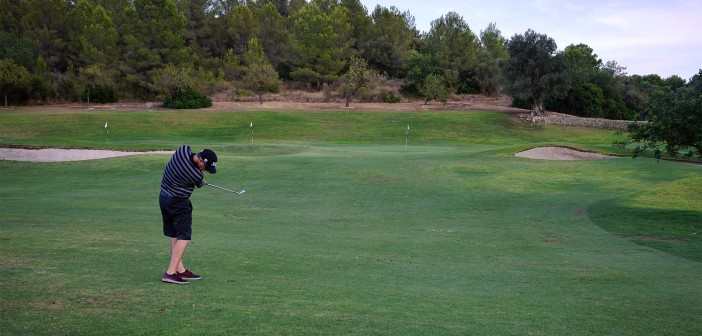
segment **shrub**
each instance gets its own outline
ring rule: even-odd
[[[87,85],[83,94],[84,97],[89,97],[91,103],[112,103],[117,102],[117,94],[113,87],[109,85],[103,84],[103,85],[100,84],[96,85]]]
[[[633,120],[636,116],[635,112],[627,108],[624,102],[621,99],[611,98],[603,101],[603,109],[605,113],[605,118],[609,119],[618,120]]]
[[[324,98],[324,102],[329,102],[333,100],[333,92],[329,84],[328,83],[324,83],[322,86],[323,96]]]
[[[461,94],[476,94],[480,93],[480,85],[476,75],[474,71],[463,71],[459,74],[458,81],[456,84],[456,93]]]
[[[569,88],[566,95],[562,97],[552,98],[545,101],[545,109],[583,117],[598,118],[603,117],[603,97],[602,90],[596,85],[589,83],[577,84]]]
[[[80,96],[80,92],[78,78],[69,70],[59,77],[57,83],[57,99],[66,102],[77,101]]]
[[[445,105],[448,99],[448,91],[445,82],[442,76],[436,75],[428,75],[423,84],[419,86],[419,91],[421,95],[425,98],[425,105],[431,100],[441,101]]]
[[[401,98],[395,95],[395,92],[390,90],[381,89],[378,95],[378,97],[379,101],[387,103],[399,103],[401,100]]]
[[[240,101],[244,98],[246,98],[255,97],[255,93],[252,92],[248,90],[242,89],[236,87],[233,92],[232,95],[234,101]]]
[[[192,109],[210,107],[212,106],[212,101],[206,96],[196,91],[189,87],[171,94],[164,100],[164,107],[175,109]]]

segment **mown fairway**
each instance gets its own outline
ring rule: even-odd
[[[702,326],[702,167],[648,159],[625,158],[590,161],[548,161],[514,157],[514,152],[541,145],[560,144],[615,154],[613,132],[579,128],[520,124],[497,112],[276,112],[104,112],[46,113],[40,111],[0,111],[0,145],[80,147],[128,149],[173,149],[186,142],[196,151],[208,146],[219,153],[218,174],[205,176],[211,183],[248,192],[242,197],[209,187],[194,191],[194,239],[186,254],[186,265],[205,278],[183,286],[160,283],[168,261],[168,240],[162,236],[158,197],[161,174],[170,155],[154,154],[80,162],[50,163],[0,161],[0,265],[0,335],[278,335],[606,335],[701,335]],[[110,120],[109,141],[102,125]],[[409,123],[409,146],[405,146],[406,127]],[[253,145],[249,124],[254,123]]]

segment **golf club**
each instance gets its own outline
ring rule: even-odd
[[[204,183],[207,185],[213,187],[230,192],[235,194],[240,195],[244,194],[246,190],[236,191],[231,190],[215,185],[208,183]]]

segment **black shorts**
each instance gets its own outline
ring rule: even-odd
[[[189,198],[181,198],[171,197],[161,194],[159,200],[163,221],[163,231],[164,235],[172,238],[176,238],[180,240],[191,240],[192,212],[192,205]]]

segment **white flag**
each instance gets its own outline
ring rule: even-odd
[[[407,125],[407,130],[411,129],[410,128],[410,125]]]
[[[253,127],[253,123],[251,121],[250,126],[251,129]]]
[[[107,130],[108,126],[108,123],[106,122],[104,126],[104,128],[106,128]]]

